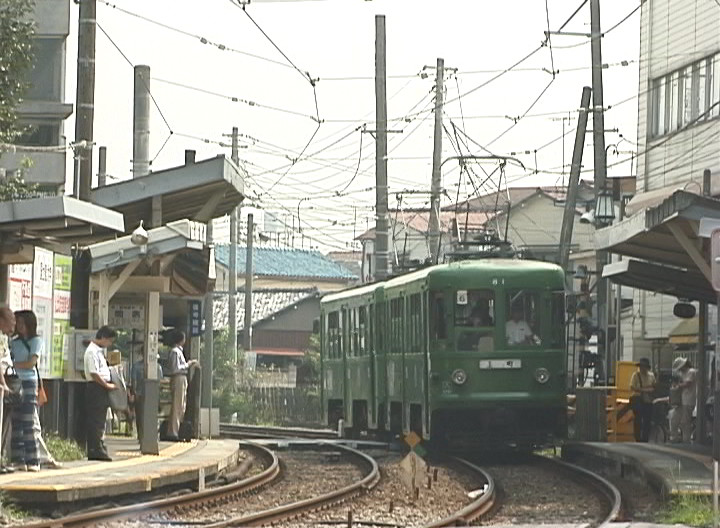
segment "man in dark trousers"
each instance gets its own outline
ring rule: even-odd
[[[97,330],[96,337],[89,344],[84,355],[84,374],[87,381],[85,394],[86,406],[87,454],[89,460],[111,461],[103,440],[107,411],[110,404],[108,392],[117,388],[111,381],[110,372],[106,357],[106,349],[111,346],[117,335],[115,330],[106,325]]]

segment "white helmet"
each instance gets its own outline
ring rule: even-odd
[[[672,370],[679,370],[684,367],[687,363],[688,359],[684,357],[678,357],[673,361]]]

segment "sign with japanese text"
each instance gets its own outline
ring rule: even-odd
[[[12,265],[8,266],[8,305],[10,309],[14,311],[23,310],[28,310],[32,308],[32,265],[26,264]]]
[[[32,308],[37,318],[37,331],[44,343],[44,353],[40,355],[38,362],[38,369],[41,377],[46,378],[52,377],[50,373],[54,370],[52,364],[53,306],[54,264],[54,253],[36,246],[35,251],[35,259],[33,265]]]
[[[54,286],[53,309],[53,330],[51,360],[51,369],[50,376],[59,377],[63,376],[65,365],[68,359],[70,324],[70,292],[72,261],[70,257],[62,255],[55,255],[54,264]]]

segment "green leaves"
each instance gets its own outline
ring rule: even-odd
[[[27,87],[27,71],[31,66],[33,61],[32,46],[32,37],[34,33],[34,24],[30,16],[32,12],[33,4],[32,0],[0,0],[0,143],[10,143],[20,134],[17,126],[16,107],[20,103]]]

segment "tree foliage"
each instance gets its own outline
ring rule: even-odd
[[[11,143],[20,132],[17,125],[16,107],[20,103],[27,87],[27,71],[31,67],[33,59],[32,48],[32,38],[34,31],[34,25],[30,16],[32,12],[33,4],[32,0],[0,0],[0,143]]]

